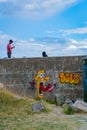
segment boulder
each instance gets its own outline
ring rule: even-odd
[[[35,105],[34,103],[32,107],[33,111],[34,112],[39,112],[45,109],[45,106],[44,105],[39,103],[35,103]]]

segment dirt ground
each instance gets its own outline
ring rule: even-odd
[[[49,120],[55,123],[57,122],[58,124],[58,119],[60,123],[64,123],[62,122],[66,123],[70,123],[71,127],[72,130],[87,130],[87,113],[82,112],[80,113],[75,113],[71,115],[67,115],[63,113],[63,109],[61,107],[53,105],[50,106],[50,107],[52,111],[50,114],[45,115],[45,119],[48,118],[48,120]],[[75,127],[75,123],[76,121],[76,125]],[[66,129],[64,130],[68,130],[70,129]],[[44,118],[44,115],[43,116]],[[77,128],[78,127],[80,128]]]

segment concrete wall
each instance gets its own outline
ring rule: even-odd
[[[70,56],[68,57],[55,57],[37,58],[30,58],[12,59],[0,59],[0,82],[4,84],[7,88],[19,94],[24,95],[31,97],[36,97],[36,87],[33,83],[33,79],[34,80],[37,73],[40,69],[43,69],[45,71],[46,75],[50,75],[51,78],[50,79],[49,83],[52,84],[56,83],[56,85],[55,89],[51,92],[44,92],[45,98],[54,99],[55,94],[60,93],[64,95],[66,97],[68,97],[72,99],[81,98],[83,97],[83,75],[82,64],[82,60],[83,56]],[[71,80],[73,80],[72,84],[71,81]],[[63,75],[61,74],[62,72],[63,74]]]

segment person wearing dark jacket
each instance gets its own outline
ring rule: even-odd
[[[42,54],[43,57],[48,57],[45,51],[43,51]]]

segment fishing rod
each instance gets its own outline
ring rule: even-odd
[[[15,45],[17,41],[17,40],[13,42],[13,46],[15,46]]]

